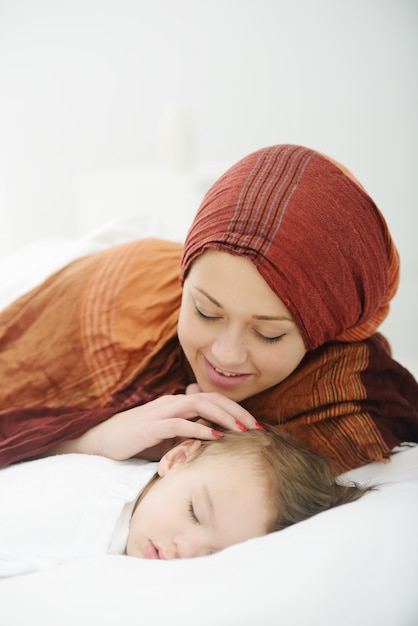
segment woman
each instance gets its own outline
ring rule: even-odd
[[[212,425],[193,421],[199,417],[230,430],[257,427],[256,419],[290,430],[313,450],[333,460],[341,470],[376,460],[388,460],[392,448],[402,442],[418,440],[418,385],[412,376],[391,358],[387,341],[375,331],[386,316],[399,280],[399,258],[384,219],[370,197],[346,169],[326,157],[302,146],[278,145],[249,154],[226,172],[206,194],[183,246],[155,239],[132,242],[76,261],[2,312],[0,328],[2,351],[0,363],[4,391],[0,421],[4,443],[0,449],[0,462],[4,464],[36,455],[74,451],[100,454],[118,459],[139,455],[156,459],[180,437],[216,438]]]

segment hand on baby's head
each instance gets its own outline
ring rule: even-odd
[[[278,530],[334,506],[357,499],[367,490],[351,486],[338,485],[325,460],[300,446],[294,438],[284,432],[254,430],[243,433],[226,433],[220,441],[208,442],[186,440],[168,452],[159,463],[158,476],[139,498],[132,517],[127,547],[127,555],[153,559],[189,558],[211,554],[234,544]]]

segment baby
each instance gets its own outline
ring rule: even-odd
[[[189,558],[211,554],[234,544],[281,529],[332,507],[357,499],[370,488],[340,484],[324,459],[303,448],[286,432],[254,429],[244,433],[226,432],[217,441],[184,440],[165,454],[159,463],[149,463],[136,459],[120,462],[92,455],[68,454],[25,462],[0,469],[0,577],[20,574],[72,559],[102,554],[120,554],[149,559]]]

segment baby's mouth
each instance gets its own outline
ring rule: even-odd
[[[154,560],[161,560],[165,559],[163,552],[150,540],[147,540],[144,547],[144,558]]]

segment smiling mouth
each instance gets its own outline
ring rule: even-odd
[[[214,370],[220,374],[227,377],[234,377],[241,376],[241,374],[239,374],[223,370],[217,367],[213,366]]]
[[[241,385],[250,378],[251,374],[234,372],[227,370],[225,370],[213,364],[205,357],[203,358],[204,367],[207,379],[215,386],[225,389],[234,388]]]

